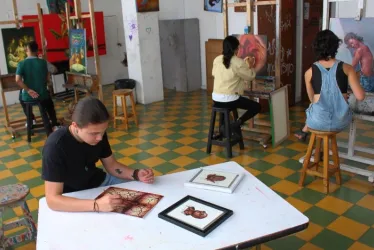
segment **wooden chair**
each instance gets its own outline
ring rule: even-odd
[[[114,128],[116,128],[116,120],[121,120],[125,121],[125,128],[127,131],[128,127],[128,119],[134,116],[134,120],[137,127],[138,126],[138,122],[137,117],[135,106],[136,105],[134,100],[133,91],[130,89],[117,89],[119,90],[114,90],[112,94],[113,98],[113,116]],[[127,109],[126,98],[128,95],[131,101],[132,111],[132,113],[128,114]],[[118,110],[117,103],[117,97],[121,98],[121,102],[123,114],[119,115],[117,111]]]
[[[323,178],[324,190],[327,195],[329,192],[329,178],[333,175],[335,175],[337,184],[340,185],[341,183],[341,177],[339,157],[338,153],[336,137],[337,132],[332,132],[320,131],[309,129],[311,133],[311,137],[309,143],[307,151],[303,164],[303,168],[301,172],[301,176],[299,181],[299,185],[303,186],[306,174]],[[319,164],[321,160],[321,142],[323,139],[323,169],[322,173],[318,171]],[[329,154],[330,146],[329,142],[331,139],[331,144],[332,156],[334,165],[329,165]],[[312,164],[310,164],[313,151],[314,144],[316,141],[316,146],[314,152],[314,160]],[[316,170],[311,170],[314,166]]]
[[[29,188],[25,185],[21,184],[15,184],[13,185],[1,186],[0,189],[0,249],[7,249],[19,243],[30,240],[35,240],[36,238],[37,232],[35,224],[26,202],[25,199],[29,192]],[[3,223],[3,215],[6,209],[11,209],[19,206],[21,207],[24,214],[24,217],[20,219],[6,223]],[[5,237],[4,232],[24,225],[27,229],[27,231],[17,235],[10,237]]]

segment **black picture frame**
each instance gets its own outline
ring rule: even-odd
[[[188,195],[172,205],[167,208],[163,211],[158,214],[158,217],[187,230],[203,237],[207,236],[211,232],[230,217],[233,215],[233,211],[211,203],[197,198],[192,196]],[[208,227],[203,230],[200,229],[170,216],[168,214],[172,211],[176,209],[189,200],[197,202],[201,204],[223,212],[223,215],[222,215],[208,226]]]

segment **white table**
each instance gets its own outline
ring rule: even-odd
[[[45,198],[40,199],[39,206],[37,250],[80,249],[109,249],[113,250],[120,249],[137,249],[141,250],[150,249],[194,249],[237,249],[254,246],[272,240],[292,234],[305,229],[310,220],[255,177],[235,162],[228,162],[208,167],[245,174],[243,178],[233,194],[184,187],[184,184],[198,169],[158,177],[153,185],[149,185],[138,182],[130,182],[118,185],[120,187],[165,195],[163,199],[142,219],[115,213],[97,213],[93,212],[77,213],[55,212],[48,208]],[[159,218],[157,214],[187,195],[190,195],[229,209],[233,210],[234,214],[204,238]],[[103,187],[67,194],[72,197],[93,199],[105,189]]]

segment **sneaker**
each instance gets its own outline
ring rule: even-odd
[[[36,120],[33,120],[33,125],[36,125]],[[27,127],[27,123],[26,122],[25,127]]]

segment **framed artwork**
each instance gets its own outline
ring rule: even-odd
[[[205,11],[214,12],[222,13],[223,11],[223,0],[204,0],[204,9]]]
[[[99,195],[96,199],[100,198],[106,194],[116,194],[120,195],[123,199],[123,205],[115,210],[114,212],[120,213],[140,218],[143,218],[147,213],[153,209],[164,196],[156,194],[149,193],[133,190],[121,188],[114,187],[110,187]]]
[[[69,57],[69,61],[70,71],[74,73],[88,74],[87,73],[87,60],[86,37],[86,33],[84,29],[71,29],[69,32],[69,46],[70,50]]]
[[[223,171],[215,170],[212,169],[200,168],[189,181],[185,183],[185,186],[211,190],[229,193],[233,193],[233,192],[238,185],[241,180],[243,175],[241,174]]]
[[[246,6],[240,6],[238,7],[234,7],[234,12],[246,12],[247,10],[246,11]],[[246,3],[247,0],[234,0],[234,3]]]
[[[226,220],[233,214],[233,211],[202,200],[191,196],[187,196],[182,199],[169,207],[160,213],[158,217],[183,228],[194,233],[204,237],[216,228]]]
[[[28,28],[23,28],[19,29],[15,28],[5,28],[1,29],[2,33],[4,47],[7,67],[8,70],[8,74],[15,73],[17,68],[18,63],[23,60],[27,57],[26,53],[25,46],[28,42],[35,40],[34,28],[30,27],[26,27]]]
[[[270,93],[270,111],[271,119],[272,139],[272,143],[274,148],[288,138],[290,134],[289,112],[288,97],[288,84]]]
[[[137,13],[138,12],[150,12],[159,11],[159,0],[136,0]]]

